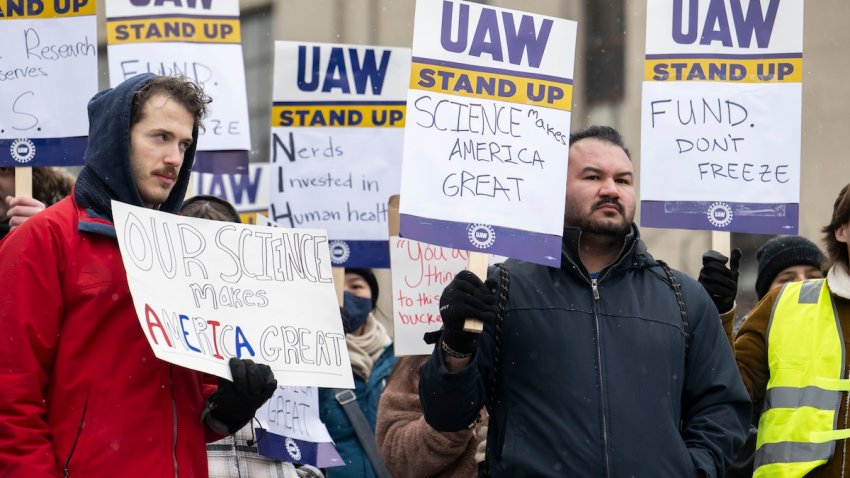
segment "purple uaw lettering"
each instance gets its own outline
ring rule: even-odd
[[[162,6],[167,5],[177,7],[181,7],[185,6],[191,8],[197,8],[199,0],[130,0],[130,3],[134,6],[148,6],[152,4],[155,6]],[[208,10],[211,8],[212,0],[200,0],[201,8]]]
[[[770,0],[766,11],[762,12],[761,0],[751,0],[745,14],[740,0],[707,0],[709,4],[706,13],[701,33],[698,27],[699,0],[688,0],[687,19],[684,18],[683,9],[685,0],[673,0],[672,39],[678,44],[694,44],[698,37],[700,45],[708,45],[719,40],[724,47],[734,47],[730,26],[729,13],[726,6],[728,2],[737,37],[738,47],[749,48],[754,34],[758,48],[768,48],[779,6],[779,0]]]
[[[489,54],[494,61],[504,62],[502,34],[502,26],[499,21],[498,13],[495,9],[483,7],[470,43],[469,38],[469,4],[458,4],[457,27],[457,39],[452,39],[452,33],[454,22],[455,1],[444,0],[442,10],[441,33],[441,45],[447,51],[455,53],[467,53],[471,56],[479,57],[483,54]],[[511,12],[503,11],[501,16],[504,32],[504,42],[507,48],[508,62],[520,66],[524,53],[527,54],[528,65],[534,68],[539,68],[553,24],[552,19],[544,19],[538,32],[532,15],[522,15],[518,28]]]

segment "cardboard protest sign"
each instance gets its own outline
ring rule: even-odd
[[[275,60],[271,130],[272,137],[270,217],[281,224],[296,228],[319,227],[327,229],[331,241],[331,259],[336,267],[388,267],[387,197],[398,193],[405,112],[405,102],[410,60],[410,49],[349,45],[288,42],[275,42]]]
[[[198,172],[193,170],[191,174],[192,190],[196,195],[212,195],[230,202],[240,214],[242,224],[261,224],[256,217],[258,213],[266,214],[268,210],[270,165],[266,163],[249,163],[248,171],[239,173],[217,172]]]
[[[199,171],[225,173],[246,172],[251,144],[239,15],[239,2],[203,0],[182,2],[142,0],[106,0],[108,57],[110,83],[114,86],[133,76],[148,72],[161,75],[183,75],[203,86],[206,93],[213,99],[199,137],[194,170]]]
[[[641,165],[641,222],[642,226],[779,234],[797,234],[798,226],[800,178],[803,0],[751,0],[747,2],[696,2],[648,0],[646,54],[642,106]]]
[[[272,398],[258,410],[255,418],[261,423],[261,428],[255,430],[259,454],[278,460],[312,465],[321,468],[341,466],[346,464],[336,450],[332,439],[319,414],[318,389],[314,387],[289,387],[279,386]]]
[[[71,166],[83,164],[88,132],[87,103],[98,90],[98,68],[95,0],[27,0],[0,2],[0,166]]]
[[[412,60],[402,174],[401,236],[433,244],[513,257],[552,266],[559,266],[566,178],[576,23],[565,20],[453,0],[438,1],[418,1],[416,6]]]
[[[468,251],[437,246],[391,235],[390,241],[392,288],[392,304],[394,329],[394,351],[397,356],[430,354],[433,350],[433,345],[426,344],[423,340],[423,334],[442,328],[442,321],[439,311],[440,297],[444,289],[457,273],[465,269],[470,254]],[[505,258],[489,255],[490,264],[502,262]]]
[[[325,231],[296,230],[220,222],[169,214],[112,201],[112,207],[117,236],[133,300],[141,326],[157,357],[168,362],[230,379],[229,357],[247,358],[270,365],[281,385],[353,387],[353,379],[333,285]]]

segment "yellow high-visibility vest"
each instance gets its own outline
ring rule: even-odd
[[[815,467],[825,464],[834,454],[835,440],[850,438],[850,430],[837,430],[837,418],[842,392],[850,389],[850,380],[844,379],[845,350],[839,319],[825,278],[786,284],[775,301],[767,332],[767,353],[770,373],[757,437],[754,478],[773,477],[791,478],[804,476]]]

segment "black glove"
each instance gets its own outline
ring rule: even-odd
[[[737,293],[738,271],[739,264],[742,252],[737,248],[731,251],[731,260],[717,251],[711,250],[703,254],[703,266],[700,272],[698,280],[711,297],[719,313],[723,314],[732,310]],[[725,265],[729,260],[729,268]]]
[[[218,389],[208,398],[207,411],[210,416],[225,426],[228,434],[234,433],[250,422],[254,416],[257,409],[270,399],[277,387],[277,382],[270,367],[264,364],[257,364],[249,359],[230,358],[229,364],[233,378],[232,382],[223,378],[218,378]],[[212,426],[215,431],[220,431]]]
[[[486,323],[495,320],[498,310],[496,293],[490,290],[495,288],[495,281],[488,280],[486,285],[472,272],[464,270],[457,274],[444,290],[440,299],[440,313],[443,323],[443,329],[442,340],[450,349],[461,354],[469,354],[475,351],[477,344],[478,333],[464,331],[464,322],[468,319],[476,319]]]

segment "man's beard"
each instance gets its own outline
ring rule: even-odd
[[[580,228],[584,234],[585,233],[600,235],[622,237],[626,236],[631,230],[631,225],[632,219],[628,217],[623,206],[619,201],[611,200],[603,200],[596,203],[590,213],[584,216],[579,212],[569,209],[567,210],[566,219],[566,225]],[[623,222],[613,222],[607,219],[595,219],[591,216],[598,208],[606,204],[614,204],[618,209],[623,219]]]

